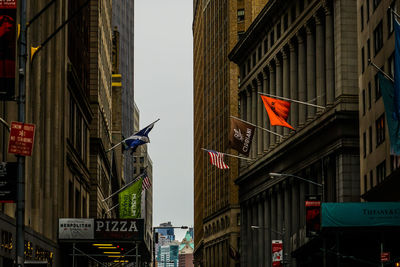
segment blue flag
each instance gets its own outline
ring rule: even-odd
[[[139,146],[150,142],[150,140],[148,136],[149,132],[151,131],[154,126],[155,122],[144,128],[138,132],[127,138],[122,141],[123,145],[124,145],[125,149],[132,149],[132,152],[135,152],[136,148]]]
[[[387,122],[389,131],[391,154],[396,155],[400,155],[400,133],[399,128],[400,124],[396,113],[395,90],[392,82],[385,77],[380,71],[378,74],[379,84],[383,99],[386,115]]]
[[[395,114],[397,118],[397,120],[400,120],[400,25],[395,18],[395,16],[393,16],[393,21],[395,36],[395,51],[394,78],[394,96]]]

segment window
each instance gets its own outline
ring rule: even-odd
[[[375,78],[375,101],[376,101],[381,97],[381,93],[379,83],[378,74],[376,74],[374,80]]]
[[[259,45],[258,50],[258,54],[257,52],[258,58],[258,60],[261,60],[262,52],[262,45]]]
[[[75,107],[74,102],[72,97],[71,95],[70,102],[70,135],[70,139],[72,144],[74,144],[75,130]]]
[[[270,34],[270,42],[271,48],[274,43],[274,30],[272,30]]]
[[[75,218],[81,218],[81,200],[80,193],[77,189],[75,192]]]
[[[367,175],[364,175],[364,192],[367,192]]]
[[[373,177],[373,170],[371,170],[370,173],[370,182],[369,180],[370,184],[370,188],[373,188],[374,184]]]
[[[391,170],[392,172],[397,169],[398,169],[399,165],[399,156],[395,155],[391,155],[390,158],[390,164]]]
[[[252,56],[252,66],[253,68],[256,64],[257,59],[256,61],[256,56],[257,56],[255,52],[254,52]]]
[[[277,38],[278,40],[281,36],[281,22],[278,22],[277,27]]]
[[[381,0],[373,0],[373,9],[375,10],[378,6],[380,4]]]
[[[291,22],[294,22],[296,18],[296,8],[294,5],[291,9]]]
[[[365,94],[365,89],[363,89],[362,92],[362,105],[363,115],[365,115],[365,109],[366,111],[365,104],[366,97]]]
[[[144,163],[144,157],[140,157],[140,163]]]
[[[382,114],[376,121],[376,146],[378,146],[384,142],[385,140],[385,127],[384,114]]]
[[[245,17],[245,13],[244,9],[238,9],[237,12],[237,21],[240,22],[244,21]]]
[[[374,37],[374,50],[376,56],[379,51],[380,51],[383,45],[383,30],[382,21],[380,21],[376,28],[375,28],[373,33]]]
[[[373,146],[373,145],[372,126],[370,126],[369,129],[369,151],[371,154]]]
[[[268,50],[268,40],[267,36],[264,40],[264,54],[266,54]]]
[[[286,31],[288,27],[288,14],[285,14],[284,19],[284,31]]]
[[[243,37],[245,33],[244,31],[239,31],[238,34],[238,40],[241,40]]]
[[[381,183],[384,179],[386,176],[386,171],[385,160],[379,164],[376,169],[377,169],[377,183]]]
[[[362,47],[361,52],[361,61],[362,73],[364,73],[365,67],[365,54],[364,47]]]
[[[370,60],[371,59],[370,46],[370,39],[368,39],[367,42],[367,59]]]
[[[370,83],[369,81],[368,86],[368,106],[369,110],[371,109],[372,97],[372,96],[371,81]]]
[[[360,19],[361,31],[363,31],[364,27],[364,8],[365,7],[361,6],[360,11]]]
[[[390,56],[388,60],[389,70],[389,74],[393,79],[394,77],[394,70],[395,66],[394,62],[395,64],[394,58],[394,54],[393,52],[391,56]]]
[[[364,132],[363,135],[363,156],[365,159],[366,155],[366,150],[367,152],[366,145],[366,132]]]
[[[369,21],[370,7],[370,0],[366,0],[366,17],[367,23]]]
[[[74,190],[73,183],[72,181],[69,181],[68,190],[68,201],[69,205],[68,203],[69,209],[69,216],[73,217],[74,216],[73,212],[74,208],[73,203],[74,203],[74,199],[73,190]]]
[[[390,37],[394,30],[393,17],[392,9],[393,10],[395,10],[395,3],[393,2],[387,10],[387,20],[388,34],[388,38]]]
[[[300,0],[299,2],[299,6],[300,14],[304,9],[304,0]]]

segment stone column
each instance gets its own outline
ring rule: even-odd
[[[268,66],[269,67],[270,79],[270,83],[269,90],[271,95],[275,95],[276,93],[276,80],[275,67],[274,67],[271,62]],[[276,140],[276,135],[272,134],[269,134],[270,138],[270,147],[271,147],[275,146]],[[272,126],[270,123],[270,130],[274,132],[276,132],[276,126]]]
[[[262,195],[259,195],[258,198],[258,226],[262,227],[262,229],[259,229],[257,234],[258,236],[258,243],[257,241],[258,247],[258,265],[256,266],[263,266],[263,262],[264,262],[263,258],[265,253],[264,252],[264,243],[263,238],[265,230],[264,211],[264,207],[263,209],[264,203],[264,199]]]
[[[269,233],[269,229],[271,228],[271,211],[270,190],[267,191],[263,193],[264,197],[264,221],[266,228],[264,232],[264,252],[265,250],[264,265],[262,266],[269,266],[272,261],[271,256],[271,237]]]
[[[284,217],[285,235],[283,239],[285,243],[284,246],[285,250],[286,262],[290,262],[291,254],[290,252],[292,251],[290,242],[291,230],[291,219],[292,221],[291,213],[292,205],[290,197],[291,197],[290,192],[290,185],[288,181],[285,182],[284,191]]]
[[[296,50],[295,43],[292,39],[289,43],[290,59],[290,98],[298,101],[298,64]],[[299,114],[298,112],[299,108],[299,104],[295,103],[291,103],[290,121],[291,125],[296,129],[298,125],[298,120]]]
[[[317,95],[317,105],[324,106],[326,105],[326,89],[325,82],[326,78],[325,67],[325,38],[324,33],[323,22],[317,13],[314,17],[316,25],[316,73]],[[322,109],[318,109],[318,112],[322,112]]]
[[[283,209],[284,205],[283,200],[284,202],[284,194],[282,186],[277,186],[277,223],[276,228],[271,229],[273,230],[281,232],[282,232],[284,215]],[[278,238],[282,238],[282,236],[278,234],[277,236]]]
[[[310,103],[315,104],[316,102],[315,78],[316,67],[315,66],[315,41],[312,22],[308,22],[306,27],[307,43],[307,102]],[[307,120],[312,119],[315,115],[315,111],[316,111],[315,107],[309,106],[307,108]]]
[[[280,57],[275,57],[276,69],[276,95],[282,97],[283,95],[283,71],[280,59],[278,58]],[[276,126],[277,132],[278,133],[282,135],[283,135],[283,127],[281,126]],[[278,142],[279,144],[279,141]]]
[[[264,106],[262,102],[262,110],[263,108],[262,115],[262,122],[263,128],[270,130],[270,123]],[[269,93],[269,89],[268,74],[267,70],[264,70],[263,73],[263,92],[265,93]],[[266,131],[262,131],[263,133],[263,150],[266,151],[268,150],[270,143],[269,133]]]
[[[326,60],[326,83],[327,101],[327,105],[333,105],[335,100],[335,77],[334,79],[335,73],[334,68],[335,64],[334,53],[334,37],[333,22],[333,18],[331,10],[328,6],[324,5],[325,17],[325,32],[326,48],[325,52]]]
[[[277,215],[278,217],[277,210],[277,190],[274,188],[272,188],[271,193],[271,224],[270,228],[268,231],[271,237],[271,239],[276,239],[276,233],[272,232],[270,229],[277,230]]]
[[[241,266],[246,266],[246,264],[245,260],[247,256],[246,252],[247,244],[247,233],[246,229],[249,227],[247,223],[247,211],[248,207],[247,206],[247,202],[243,202],[243,203],[241,206],[241,211],[240,215],[241,221],[241,230],[240,249],[241,253],[240,262]]]
[[[257,85],[255,81],[254,83],[253,81],[251,90],[252,94],[251,99],[252,99],[251,103],[252,118],[251,123],[254,123],[252,124],[257,125]],[[256,141],[255,143],[253,138],[253,141],[251,145],[251,152],[252,158],[256,158],[257,154],[257,146]],[[256,138],[255,140],[257,140]]]
[[[246,108],[247,104],[246,93],[242,92],[239,94],[240,108],[240,117],[242,120],[246,120]],[[241,159],[239,160],[240,168],[241,168],[245,166],[246,162],[245,160]]]
[[[282,52],[283,64],[283,85],[282,83],[283,91],[283,97],[288,98],[290,98],[290,87],[289,89],[290,82],[290,78],[289,80],[290,75],[289,73],[290,69],[289,62],[288,51],[285,49],[284,48]],[[283,130],[284,135],[288,135],[290,131],[289,132],[290,129],[286,127],[283,127],[284,132]]]
[[[246,91],[246,113],[245,120],[249,122],[253,121],[252,120],[251,103],[252,103],[251,98],[251,90],[249,87]]]
[[[253,230],[252,233],[252,265],[250,266],[259,266],[258,261],[258,252],[257,248],[258,244],[258,231],[260,230]],[[252,209],[253,209],[252,216],[252,225],[257,225],[258,223],[258,219],[257,221],[258,215],[258,205],[257,200],[258,199],[254,198],[252,204],[253,202]]]
[[[262,77],[258,77],[257,80],[257,90],[256,94],[257,112],[257,125],[260,127],[264,127],[262,116],[263,108],[263,103],[259,94],[257,93],[263,91],[263,82]],[[259,128],[257,128],[257,155],[261,156],[263,152],[263,135],[262,137],[263,132],[264,131]]]
[[[298,94],[299,100],[304,102],[307,101],[307,93],[306,89],[307,87],[306,80],[307,82],[306,75],[306,51],[304,42],[304,38],[301,32],[300,31],[297,35],[298,45]],[[299,125],[300,127],[304,125],[306,118],[307,110],[307,106],[305,105],[300,104],[298,107],[299,111]]]
[[[245,260],[247,264],[247,265],[244,266],[252,266],[252,231],[250,227],[252,224],[252,202],[253,201],[249,200],[246,202],[248,203],[247,208],[247,219],[246,238],[247,236],[246,245],[247,245],[246,250],[246,256]]]

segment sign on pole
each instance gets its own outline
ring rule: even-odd
[[[8,153],[15,154],[23,156],[31,156],[33,147],[35,126],[34,124],[23,123],[19,122],[11,122],[11,128],[8,149]]]
[[[17,18],[16,14],[17,8],[17,0],[0,0],[0,100],[12,100],[14,96],[15,92],[15,76],[16,70],[15,66],[16,58],[16,37],[17,29],[16,25]]]
[[[17,163],[15,162],[0,162],[0,203],[15,203],[16,201],[16,191],[17,184],[16,186],[17,174]]]
[[[283,244],[282,240],[272,240],[272,266],[275,267],[282,267],[283,265]]]

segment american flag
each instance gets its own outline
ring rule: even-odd
[[[151,182],[147,174],[148,173],[144,173],[144,176],[142,184],[142,190],[148,190],[151,186]]]
[[[210,163],[221,169],[229,169],[229,167],[225,162],[224,164],[223,155],[225,154],[211,150],[206,150],[208,153],[210,157]]]

